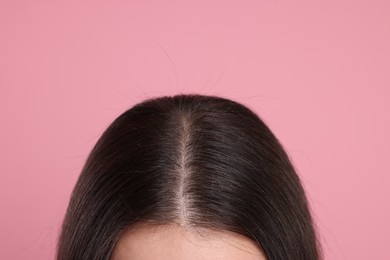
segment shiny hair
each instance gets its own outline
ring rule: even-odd
[[[322,259],[321,249],[307,199],[300,180],[282,145],[263,121],[249,108],[237,102],[223,97],[194,94],[177,94],[179,95],[149,98],[135,105],[117,117],[102,134],[90,153],[87,159],[72,193],[63,224],[57,247],[57,260],[108,260],[120,236],[127,228],[140,223],[152,223],[156,224],[179,223],[185,226],[232,231],[252,239],[264,252],[269,260],[315,260]]]

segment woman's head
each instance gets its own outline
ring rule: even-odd
[[[220,97],[192,94],[149,98],[127,110],[110,124],[91,151],[73,191],[63,225],[56,256],[59,260],[84,259],[125,260],[117,256],[137,238],[152,239],[141,235],[143,231],[153,230],[154,234],[165,236],[184,234],[179,230],[186,230],[186,234],[196,234],[196,241],[210,241],[219,236],[227,237],[229,242],[237,239],[249,246],[255,245],[269,260],[308,259],[320,259],[320,251],[304,190],[291,162],[279,141],[261,119],[248,108],[237,102]]]

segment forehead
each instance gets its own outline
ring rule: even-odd
[[[232,260],[266,260],[267,258],[259,247],[251,240],[245,237],[232,232],[224,231],[216,231],[206,230],[201,234],[194,231],[187,230],[178,225],[173,224],[155,227],[151,226],[143,226],[129,230],[122,234],[115,247],[110,260],[206,260],[213,260],[217,259]]]

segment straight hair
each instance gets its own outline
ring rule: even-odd
[[[321,249],[307,199],[299,177],[282,145],[269,128],[252,110],[238,102],[218,96],[194,94],[180,94],[172,96],[164,96],[146,99],[130,108],[117,117],[105,130],[90,152],[71,195],[58,242],[56,260],[109,260],[116,243],[121,235],[127,228],[144,223],[161,224],[178,223],[186,227],[233,231],[252,239],[264,252],[269,260],[322,260]]]

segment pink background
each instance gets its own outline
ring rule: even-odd
[[[256,111],[282,141],[305,185],[320,232],[326,259],[389,259],[390,225],[390,135],[390,2],[369,0],[355,1],[338,0],[326,1],[215,0],[170,1],[27,1],[1,0],[0,5],[0,175],[0,260],[52,259],[59,228],[73,187],[90,150],[102,132],[116,117],[134,104],[148,97],[177,94],[181,92],[219,95],[239,101]]]

